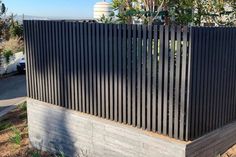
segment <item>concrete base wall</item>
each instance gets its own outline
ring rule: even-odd
[[[129,126],[106,120],[78,112],[69,110],[42,102],[31,99],[28,99],[28,112],[29,136],[31,143],[35,148],[46,150],[57,150],[62,151],[69,156],[90,157],[185,157],[185,142],[174,140],[151,133]]]
[[[49,151],[62,152],[71,157],[75,156],[84,157],[184,157],[186,156],[190,157],[195,156],[206,157],[216,156],[222,153],[233,144],[236,143],[236,123],[217,130],[195,141],[189,142],[184,142],[173,139],[126,125],[78,112],[69,110],[56,106],[35,100],[31,99],[28,99],[28,112],[29,134],[30,141],[33,147],[40,149]]]

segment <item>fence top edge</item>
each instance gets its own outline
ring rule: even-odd
[[[89,19],[69,19],[53,20],[49,19],[51,20],[44,19],[46,20],[42,20],[36,19],[38,20],[31,19],[33,20],[28,19],[27,20],[23,20],[23,24],[25,22],[57,22],[74,23],[82,23],[91,24],[108,25],[118,25],[135,26],[142,26],[147,27],[145,26],[149,26],[151,25],[143,24],[123,24],[107,23],[99,23],[95,21],[97,20]],[[165,25],[155,24],[151,26],[155,27],[158,26],[158,27],[160,26],[171,27],[175,26],[173,27],[184,27],[196,29],[201,29],[205,28],[204,29],[208,28],[212,29],[219,28],[231,28],[236,29],[236,27],[234,26],[196,26],[180,25],[173,24],[171,25]]]

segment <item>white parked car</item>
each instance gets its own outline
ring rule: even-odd
[[[17,66],[17,71],[20,73],[25,73],[25,59],[23,56],[18,63]]]

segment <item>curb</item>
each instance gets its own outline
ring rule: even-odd
[[[8,113],[12,110],[14,109],[20,104],[26,101],[27,99],[26,97],[25,99],[17,103],[13,104],[0,112],[0,118]]]
[[[13,73],[5,74],[0,75],[0,80],[5,78],[13,76],[18,74],[18,72],[11,72]]]

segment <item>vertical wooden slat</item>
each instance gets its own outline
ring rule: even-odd
[[[141,77],[142,81],[142,96],[141,94],[142,100],[142,129],[146,129],[146,104],[147,106],[146,101],[146,68],[147,52],[147,27],[148,26],[144,25],[142,30],[143,32],[143,40],[142,47],[143,45],[142,50],[142,79]]]
[[[153,42],[152,37],[153,35],[152,30],[153,32],[153,28],[150,24],[148,27],[148,37],[147,41],[148,43],[147,62],[147,81],[146,88],[147,96],[146,100],[147,99],[147,129],[149,132],[151,129],[152,120],[151,118],[152,114],[151,109],[152,111],[152,106],[151,102],[152,98],[152,77],[151,79],[152,75],[151,76],[152,72],[152,46]]]
[[[166,26],[164,27],[165,31],[164,29],[165,34],[164,55],[164,74],[163,83],[164,85],[162,93],[163,91],[163,134],[167,135],[168,121],[168,107],[169,105],[168,100],[168,96],[169,88],[168,90],[169,75],[168,70],[169,72],[169,26]]]
[[[128,32],[127,41],[127,46],[128,44],[127,49],[127,109],[128,113],[127,111],[128,124],[131,125],[132,119],[132,110],[131,112],[132,106],[132,101],[131,99],[132,95],[131,90],[132,92],[132,70],[131,72],[132,68],[132,48],[131,50],[132,46],[131,47],[132,43],[132,38],[131,38],[132,25],[127,25]]]
[[[157,72],[158,68],[157,70],[158,64],[158,37],[159,39],[158,32],[158,26],[154,26],[154,48],[152,60],[152,93],[153,91],[152,100],[152,131],[157,131]]]
[[[168,126],[169,134],[170,137],[173,137],[173,114],[174,108],[173,110],[174,104],[174,83],[175,79],[174,76],[175,60],[175,26],[172,26],[170,30],[171,35],[170,40],[171,38],[171,42],[170,59],[170,73],[169,80],[170,78],[169,85],[169,109],[168,113],[169,111],[169,116],[168,120],[169,124]]]
[[[164,74],[163,69],[164,65],[163,61],[164,57],[164,27],[162,26],[161,25],[159,30],[160,34],[160,46],[159,59],[158,76],[158,130],[157,128],[158,132],[158,133],[162,133],[162,119],[163,111],[162,109],[163,105],[162,107],[163,101],[163,76]]]
[[[48,30],[47,43],[47,57],[48,57],[47,59],[48,63],[47,61],[48,75],[48,94],[49,92],[48,98],[48,102],[51,103],[52,103],[53,98],[52,85],[52,79],[53,81],[52,74],[52,62],[51,57],[52,59],[51,55],[52,53],[51,49],[52,51],[52,44],[51,40],[52,34],[51,28],[52,26],[52,22],[50,21],[45,22],[47,23]]]
[[[81,42],[81,37],[80,39],[81,35],[80,28],[81,25],[78,23],[76,23],[76,35],[75,33],[76,41],[76,48],[77,58],[76,56],[77,63],[76,61],[77,80],[78,84],[77,82],[78,88],[77,87],[78,93],[78,109],[81,113],[82,111],[82,98],[83,100],[82,95],[82,76],[81,59],[81,49],[82,45],[80,44]]]
[[[113,40],[114,48],[113,46],[114,53],[114,57],[113,55],[114,61],[114,70],[113,68],[114,72],[114,120],[117,121],[118,121],[118,79],[120,78],[118,78],[120,74],[118,72],[118,46],[117,48],[118,42],[117,44],[118,40],[118,32],[117,34],[118,25],[113,25],[113,30],[114,42]]]
[[[43,31],[42,27],[42,23],[40,20],[38,23],[38,34],[39,38],[38,40],[39,44],[38,42],[39,50],[39,56],[38,60],[39,58],[40,73],[39,71],[40,77],[39,75],[41,89],[40,94],[41,101],[45,101],[44,96],[44,88],[45,90],[44,81],[44,77],[43,73],[41,73],[43,70],[43,66],[44,64],[43,59],[44,61],[43,52],[43,37],[42,33]]]
[[[73,59],[72,57],[73,63],[73,75],[72,80],[73,78],[73,85],[71,86],[74,86],[73,95],[74,93],[74,100],[73,109],[78,111],[79,109],[79,104],[78,100],[80,96],[79,95],[79,90],[78,86],[79,88],[78,81],[78,71],[77,60],[79,63],[78,58],[77,44],[77,40],[76,36],[77,36],[76,22],[73,22],[72,25],[72,38],[73,40],[72,45]]]
[[[24,34],[23,32],[24,44],[24,48],[25,58],[25,62],[26,68],[25,66],[26,74],[26,89],[27,95],[29,98],[29,90],[28,83],[29,85],[28,76],[28,51],[29,53],[28,48],[28,38],[27,36],[28,32],[27,21],[23,21],[23,30]]]
[[[106,119],[109,119],[110,116],[109,113],[110,106],[109,101],[109,52],[108,48],[109,48],[108,40],[109,36],[108,37],[109,33],[108,35],[109,28],[108,25],[106,25],[104,26],[105,32],[105,53],[104,57],[105,63],[104,61],[105,65],[105,73],[104,71],[105,77],[105,107],[106,105],[105,110]]]
[[[85,67],[84,63],[85,59],[84,58],[84,24],[82,23],[78,24],[80,25],[80,44],[81,48],[80,46],[81,60],[81,77],[82,81],[81,79],[82,90],[81,88],[82,94],[82,98],[81,96],[82,102],[82,107],[81,112],[86,112],[85,107],[86,103],[85,94],[85,70],[84,65]]]
[[[109,115],[109,117],[112,121],[114,118],[114,95],[113,97],[114,92],[114,88],[113,83],[114,83],[113,78],[114,80],[113,65],[113,58],[114,54],[113,49],[113,39],[114,41],[113,36],[114,36],[113,31],[113,25],[111,24],[109,24],[109,37],[108,35],[109,43],[108,56],[106,57],[109,57],[109,64],[108,62],[109,66],[108,65],[109,73],[109,79],[108,77],[109,81],[109,111],[108,109]]]
[[[104,46],[105,42],[104,27],[106,25],[102,24],[100,28],[101,32],[101,63],[100,61],[101,65],[101,96],[102,112],[102,116],[104,119],[106,115],[105,114],[105,75],[103,74],[107,74],[105,72],[105,52],[104,54],[105,50],[104,52],[105,48]]]
[[[93,105],[94,115],[98,116],[98,100],[97,83],[97,73],[98,75],[96,67],[97,66],[97,62],[96,58],[97,56],[96,52],[98,51],[97,48],[96,40],[97,34],[96,35],[97,31],[96,28],[96,24],[92,24],[92,46],[93,44],[92,49],[92,65],[93,69],[92,67],[93,81]]]
[[[92,24],[90,23],[88,23],[88,66],[87,64],[88,68],[88,81],[89,97],[88,95],[89,99],[89,113],[92,114],[94,113],[94,107],[93,109],[94,104],[93,103],[94,95],[93,90],[94,92],[93,79],[93,73],[92,58]]]
[[[211,83],[211,110],[212,108],[211,117],[212,121],[211,130],[213,130],[214,129],[216,125],[216,121],[215,117],[216,113],[215,98],[215,93],[216,93],[215,91],[217,90],[216,86],[215,82],[216,84],[217,77],[216,79],[217,75],[217,67],[215,66],[216,64],[217,55],[216,51],[217,53],[217,48],[215,46],[213,47],[212,54],[211,52],[213,62],[212,65],[212,80],[210,81]],[[212,41],[214,45],[216,44],[217,40],[217,33],[216,35],[217,31],[215,27],[213,30],[213,36],[214,40]]]
[[[176,67],[175,72],[176,70],[175,79],[175,100],[174,105],[175,103],[174,110],[174,137],[177,138],[179,137],[179,107],[180,101],[179,103],[180,97],[180,80],[181,82],[180,78],[181,72],[180,74],[181,66],[181,28],[179,25],[177,28],[177,44],[176,61]]]
[[[136,80],[137,76],[137,25],[133,25],[132,28],[132,35],[133,33],[132,40],[132,46],[133,44],[132,51],[132,83],[131,81],[132,85],[132,125],[135,126],[136,126],[137,112],[137,108],[136,103],[137,105],[136,97],[137,99],[136,95],[137,93],[136,89],[137,85],[137,78]]]
[[[142,27],[140,24],[138,27],[138,33],[137,50],[137,93],[136,91],[137,95],[137,127],[141,128],[141,117],[142,119],[141,110],[141,87],[142,89],[141,85],[142,81],[141,77],[142,75],[141,71],[142,67]]]
[[[48,27],[47,23],[48,24],[45,20],[44,22],[44,43],[45,47],[44,51],[45,63],[44,67],[45,73],[45,87],[46,85],[45,92],[45,101],[48,102],[49,102],[49,88],[48,73],[48,67],[49,69],[48,62],[49,62],[48,59],[49,59],[48,54],[49,56],[48,49]]]
[[[122,82],[123,84],[122,79],[123,79],[122,72],[122,67],[123,69],[122,63],[123,57],[122,59],[123,53],[122,55],[123,50],[122,52],[123,48],[122,45],[123,45],[122,41],[123,41],[122,35],[122,31],[123,25],[119,24],[118,27],[118,74],[117,72],[118,78],[118,118],[120,123],[122,122],[123,114],[122,115],[123,108],[122,104],[123,102],[122,98],[123,94],[122,96],[123,93],[122,88],[123,90]]]
[[[54,83],[55,81],[55,76],[56,74],[54,68],[55,70],[54,65],[55,59],[52,57],[54,57],[55,43],[54,38],[55,40],[54,35],[55,37],[54,26],[54,22],[52,22],[54,21],[50,22],[50,33],[51,31],[50,38],[50,53],[49,51],[50,59],[50,76],[51,92],[51,103],[54,104],[55,104],[55,98],[56,96]]]
[[[58,27],[57,29],[58,23],[56,22],[54,22],[53,25],[54,36],[53,41],[55,42],[54,45],[54,50],[53,57],[54,63],[53,65],[55,74],[54,72],[54,84],[55,100],[55,104],[58,105],[59,105],[59,100],[60,98],[59,93],[60,89],[59,78],[59,69],[58,64],[59,66],[59,60],[58,55],[59,57],[58,50],[59,52],[58,47],[58,31],[57,33],[58,29],[57,31]]]
[[[36,63],[35,65],[36,59],[36,48],[35,50],[36,46],[35,41],[34,39],[31,44],[31,55],[32,59],[31,57],[32,62],[31,67],[32,65],[32,74],[33,80],[32,78],[33,82],[33,98],[37,99],[38,92],[37,89],[38,89],[37,87],[37,83],[36,68]],[[34,21],[30,22],[30,24],[32,33],[31,34],[32,38],[35,38],[36,34],[35,36],[36,31],[35,33],[34,29],[35,31],[34,26]]]
[[[67,86],[67,104],[68,102],[67,107],[69,109],[71,109],[72,100],[71,89],[71,81],[70,77],[71,69],[70,64],[71,66],[70,58],[71,60],[71,53],[70,49],[71,51],[70,43],[72,42],[68,42],[71,40],[71,25],[70,25],[71,23],[66,22],[66,53],[67,51],[66,58],[66,70],[67,84],[66,82]]]
[[[27,80],[26,78],[27,88],[27,96],[30,97],[31,97],[31,85],[30,74],[31,70],[30,67],[30,40],[29,33],[30,35],[29,21],[24,21],[24,38],[25,44],[26,60],[26,76]]]
[[[193,88],[192,84],[193,76],[192,78],[193,70],[192,72],[193,62],[193,53],[192,55],[193,49],[192,44],[194,43],[194,39],[192,35],[192,28],[187,28],[188,34],[188,51],[187,72],[188,70],[187,77],[187,88],[186,95],[187,99],[186,106],[186,115],[185,132],[185,139],[186,141],[190,140],[190,127],[191,109],[192,99],[191,95],[192,89]]]
[[[89,93],[90,95],[89,91],[90,91],[89,87],[90,83],[89,76],[89,47],[88,43],[89,45],[88,36],[89,36],[88,31],[89,33],[88,28],[89,23],[88,25],[88,23],[84,23],[84,31],[83,29],[84,33],[84,58],[85,56],[84,60],[85,60],[84,64],[85,72],[84,70],[85,80],[85,101],[86,99],[85,104],[85,109],[86,113],[89,113],[90,111],[90,101],[89,97],[90,99]]]
[[[126,97],[127,99],[126,94],[127,94],[126,91],[127,87],[126,86],[126,80],[127,78],[126,73],[126,69],[127,53],[126,47],[127,42],[126,37],[127,39],[127,32],[126,34],[127,28],[128,27],[124,24],[122,25],[123,33],[122,44],[123,50],[122,56],[123,60],[122,58],[123,63],[122,72],[122,85],[123,83],[122,92],[123,92],[122,99],[123,103],[122,101],[123,114],[122,112],[123,116],[123,123],[127,123],[127,118],[126,113],[127,115]]]
[[[40,59],[41,61],[40,48],[41,50],[40,45],[40,39],[39,35],[40,37],[39,28],[39,23],[37,22],[35,22],[35,28],[34,26],[35,30],[34,28],[36,35],[35,39],[36,43],[36,51],[37,49],[36,54],[37,52],[36,60],[36,64],[37,68],[36,71],[37,77],[36,75],[37,79],[37,85],[38,83],[37,87],[38,85],[37,89],[38,88],[37,94],[38,92],[38,100],[41,100],[42,102],[42,88],[41,75],[42,77],[41,68],[41,63]]]
[[[102,115],[102,108],[101,95],[102,97],[101,92],[101,75],[100,77],[101,71],[101,63],[100,63],[102,54],[100,50],[101,48],[100,43],[101,39],[100,41],[101,33],[100,35],[101,29],[99,24],[95,24],[96,28],[96,43],[97,41],[96,48],[96,57],[97,65],[96,63],[97,69],[97,94],[98,116],[101,117]]]
[[[60,93],[60,106],[64,106],[65,105],[64,98],[64,77],[63,72],[64,68],[63,70],[64,66],[63,67],[64,63],[63,65],[64,61],[63,54],[63,43],[62,45],[63,40],[61,39],[63,39],[62,26],[63,23],[60,23],[58,27],[59,39],[59,57],[60,55],[59,62],[60,60],[59,64],[60,62],[59,66],[60,72],[59,71],[60,75],[60,90],[61,88]]]
[[[185,118],[186,102],[186,84],[187,78],[186,80],[187,72],[187,40],[187,31],[188,31],[186,26],[184,27],[183,28],[183,44],[182,61],[181,78],[181,88],[180,107],[180,139],[183,140],[184,140],[185,130],[184,128],[185,124]]]
[[[68,46],[69,48],[69,68],[68,66],[69,72],[68,77],[69,83],[68,81],[69,92],[69,96],[68,96],[70,100],[69,107],[69,108],[74,110],[74,102],[75,98],[74,91],[74,74],[73,70],[74,68],[73,57],[74,59],[73,50],[73,35],[72,33],[73,29],[72,22],[70,22],[68,23],[69,27],[69,41],[70,41]]]

